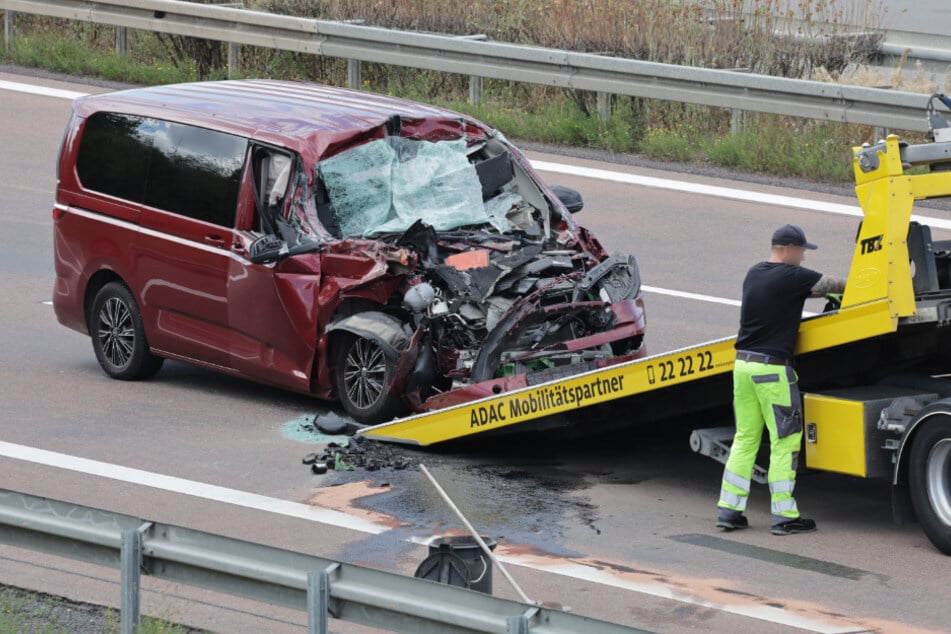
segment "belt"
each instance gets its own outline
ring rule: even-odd
[[[781,365],[792,366],[793,362],[790,360],[783,357],[767,355],[762,353],[742,350],[737,350],[736,359],[746,361],[760,363],[770,365]]]

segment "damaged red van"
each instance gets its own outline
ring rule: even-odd
[[[301,83],[251,80],[187,84],[137,89],[76,99],[60,155],[54,216],[55,312],[60,323],[90,336],[99,365],[112,378],[131,380],[154,376],[165,359],[174,359],[323,398],[338,399],[348,414],[361,423],[381,422],[411,411],[430,410],[644,356],[645,319],[635,258],[609,254],[571,215],[583,206],[578,192],[545,185],[522,154],[498,132],[463,115],[422,104],[364,92]]]

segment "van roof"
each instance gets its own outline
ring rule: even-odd
[[[300,82],[256,79],[245,80],[187,83],[134,89],[82,97],[74,101],[74,110],[83,117],[98,111],[106,111],[168,119],[248,136],[273,136],[299,140],[321,133],[337,136],[377,127],[394,115],[412,119],[446,119],[474,123],[471,119],[455,112],[425,104],[374,93]]]

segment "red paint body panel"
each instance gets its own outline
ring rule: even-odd
[[[420,263],[414,251],[373,239],[327,240],[318,251],[291,256],[276,263],[252,263],[248,255],[261,230],[256,185],[255,150],[263,148],[287,153],[299,178],[288,186],[282,218],[289,219],[294,204],[311,205],[304,213],[314,215],[315,165],[321,160],[387,134],[387,121],[399,117],[401,137],[430,141],[466,138],[471,147],[493,136],[485,125],[448,110],[381,95],[310,84],[262,80],[172,85],[77,98],[60,153],[54,218],[55,314],[62,325],[88,334],[86,313],[96,291],[108,280],[125,282],[138,304],[151,352],[293,390],[328,398],[334,391],[329,364],[332,342],[325,329],[342,314],[374,307],[398,310],[409,276]],[[86,123],[96,113],[126,114],[210,129],[236,136],[249,142],[243,169],[233,180],[238,191],[233,226],[222,226],[93,191],[82,186],[77,166]],[[644,307],[639,297],[610,305],[616,317],[613,329],[568,342],[569,351],[644,333]],[[427,411],[527,385],[524,374],[475,384],[434,396],[420,404],[418,393],[412,405]],[[565,211],[555,225],[557,234],[586,257],[607,258],[604,248]],[[399,361],[400,377],[389,387],[402,389],[416,361],[422,331],[417,328],[408,354]],[[522,154],[510,147],[514,160],[538,185],[543,196],[556,200]],[[439,348],[439,364],[454,366],[459,352]],[[487,243],[485,248],[506,251]]]

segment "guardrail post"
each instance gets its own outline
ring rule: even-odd
[[[483,79],[481,76],[471,75],[469,81],[469,103],[472,105],[479,105],[482,103],[483,83]],[[456,36],[457,39],[464,39],[476,41],[487,41],[489,37],[485,34],[466,35]]]
[[[116,53],[121,56],[127,55],[128,51],[128,31],[127,27],[116,27]]]
[[[228,43],[228,79],[232,78],[233,74],[240,71],[240,45],[235,43]]]
[[[469,103],[472,105],[481,105],[483,98],[483,78],[480,76],[470,76],[469,83]]]
[[[15,12],[9,10],[5,10],[4,15],[4,27],[5,49],[7,53],[9,53],[14,35],[15,27]]]
[[[340,567],[336,562],[324,570],[308,573],[307,599],[308,609],[308,634],[328,634],[328,616],[330,605],[330,575]]]
[[[746,111],[739,109],[731,109],[731,135],[736,135],[740,133],[745,129],[747,120],[747,115]],[[731,71],[743,73],[751,73],[751,68],[735,68]]]
[[[524,613],[523,615],[507,618],[507,634],[529,634],[530,632],[529,625],[530,621],[538,612],[538,608],[531,608]]]
[[[607,122],[611,120],[612,106],[612,99],[613,95],[611,93],[601,92],[597,92],[596,97],[596,103],[599,119],[603,122]]]
[[[353,89],[360,89],[362,84],[362,74],[361,61],[353,59],[348,59],[347,76],[348,74],[348,86]]]
[[[140,621],[140,587],[142,560],[142,547],[143,535],[153,525],[148,521],[135,530],[123,530],[121,534],[120,575],[121,600],[120,605],[120,634],[133,634]]]

